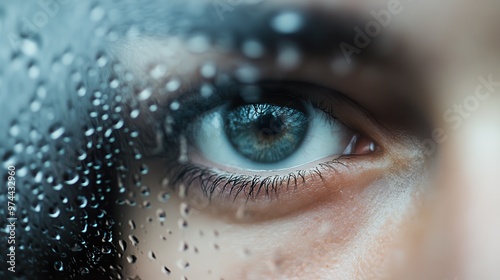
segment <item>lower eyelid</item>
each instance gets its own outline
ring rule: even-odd
[[[239,223],[252,222],[256,220],[266,220],[291,215],[297,211],[303,211],[310,207],[316,207],[323,203],[337,203],[337,199],[344,200],[354,194],[363,190],[379,177],[382,172],[388,168],[388,161],[381,160],[380,156],[374,156],[367,159],[354,156],[336,158],[326,163],[316,163],[316,168],[311,168],[304,171],[291,173],[291,177],[283,176],[283,183],[276,188],[261,189],[259,193],[254,192],[254,196],[248,196],[248,187],[255,179],[257,186],[264,182],[262,178],[267,178],[267,183],[272,183],[280,175],[272,174],[264,174],[239,178],[241,181],[234,181],[239,175],[217,170],[192,163],[177,167],[168,178],[173,178],[171,182],[173,187],[183,185],[188,189],[188,197],[195,197],[199,199],[206,200],[209,205],[207,209],[207,214],[211,213],[217,217],[223,214]],[[254,214],[253,219],[240,220],[235,217],[237,211],[242,208]],[[231,193],[231,186],[236,185]],[[234,195],[240,190],[238,196]],[[218,181],[214,186],[213,181]],[[233,181],[228,181],[230,177]]]

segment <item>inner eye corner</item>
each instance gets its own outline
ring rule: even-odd
[[[363,156],[376,154],[382,151],[382,147],[374,140],[370,137],[365,135],[366,134],[355,133],[352,137],[342,156]]]

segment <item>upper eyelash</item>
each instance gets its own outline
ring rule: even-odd
[[[233,202],[242,193],[246,195],[246,201],[255,199],[263,192],[265,197],[272,198],[279,195],[279,191],[284,187],[288,188],[292,187],[296,189],[301,183],[304,184],[308,176],[312,177],[316,176],[323,180],[323,176],[322,172],[325,170],[332,170],[336,171],[336,166],[339,164],[345,166],[347,165],[340,160],[345,156],[340,156],[327,162],[321,163],[313,168],[306,170],[298,170],[285,175],[273,175],[264,177],[259,175],[240,175],[232,173],[217,172],[212,169],[190,163],[167,169],[172,187],[175,188],[183,184],[187,191],[195,184],[199,184],[199,186],[205,196],[212,200],[217,190],[219,196],[228,195],[232,196]],[[229,188],[229,192],[225,191]]]

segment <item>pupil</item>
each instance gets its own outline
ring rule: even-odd
[[[284,124],[281,118],[280,117],[276,117],[269,113],[267,114],[259,117],[256,122],[254,127],[253,128],[254,132],[258,133],[261,132],[265,139],[266,138],[272,138],[273,136],[277,136],[281,133],[284,128]]]
[[[225,117],[225,133],[229,141],[238,153],[255,162],[264,163],[275,163],[283,160],[290,156],[298,149],[304,138],[308,129],[308,117],[302,104],[298,100],[291,107],[264,103],[243,105],[229,110]]]

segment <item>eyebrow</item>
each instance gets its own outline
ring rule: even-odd
[[[283,45],[293,45],[298,49],[309,54],[320,55],[333,55],[341,53],[340,43],[345,43],[353,45],[356,33],[354,27],[366,25],[366,18],[353,11],[349,11],[331,8],[325,9],[302,6],[267,6],[262,4],[243,4],[233,7],[233,10],[225,12],[222,21],[214,8],[216,2],[199,3],[197,9],[190,9],[190,1],[174,1],[170,7],[158,7],[152,6],[139,8],[150,17],[141,23],[146,35],[152,35],[156,37],[176,36],[187,39],[192,36],[201,35],[216,42],[224,42],[231,50],[239,50],[247,40],[256,40],[271,54],[277,53]],[[283,12],[294,12],[302,17],[302,27],[295,32],[288,34],[276,32],[270,24],[273,18]],[[377,37],[374,41],[359,54],[359,58],[371,56],[376,45]]]
[[[192,32],[207,33],[215,38],[221,34],[234,38],[234,47],[239,47],[247,40],[251,39],[259,41],[267,50],[276,51],[280,44],[293,44],[300,50],[314,54],[328,54],[339,51],[339,45],[343,42],[352,43],[355,34],[353,28],[360,23],[354,16],[350,16],[333,11],[323,12],[316,10],[292,8],[283,7],[271,9],[256,5],[243,7],[239,11],[234,11],[226,16],[223,22],[219,20],[207,22],[204,22],[200,25],[194,26]],[[290,12],[295,13],[302,18],[302,27],[295,32],[288,34],[276,32],[271,25],[271,21],[282,12]]]

